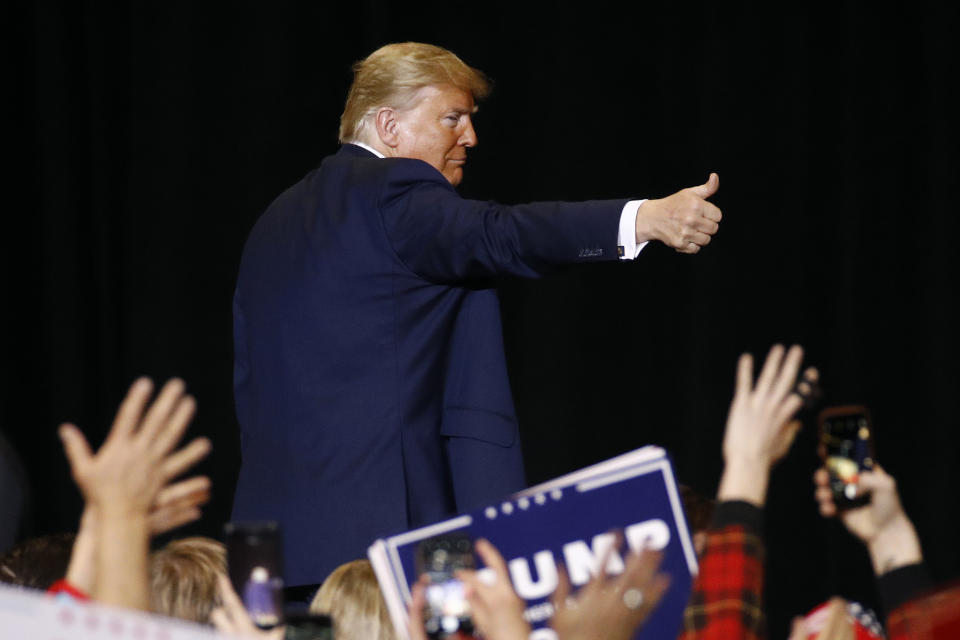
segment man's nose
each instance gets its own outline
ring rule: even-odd
[[[467,125],[458,142],[461,146],[470,147],[476,146],[478,142],[478,138],[471,119],[468,116],[467,121]]]

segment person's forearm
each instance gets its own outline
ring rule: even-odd
[[[149,535],[147,515],[105,511],[100,513],[99,528],[99,541],[97,545],[97,572],[94,599],[105,604],[150,611],[150,601],[148,567]]]
[[[738,500],[748,502],[762,508],[764,507],[769,478],[769,464],[751,460],[730,460],[725,466],[720,483],[717,496],[718,501],[734,501]]]
[[[905,566],[922,562],[922,554],[919,540],[915,530],[908,518],[904,516],[897,518],[882,529],[867,545],[875,575],[879,576],[895,569]]]
[[[71,586],[88,594],[92,594],[95,586],[97,542],[96,517],[92,506],[88,506],[84,509],[79,530],[73,546],[65,579]]]

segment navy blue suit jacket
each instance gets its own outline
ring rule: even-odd
[[[524,487],[522,457],[503,350],[498,299],[487,278],[501,273],[533,277],[558,264],[616,258],[616,236],[623,200],[507,206],[463,199],[433,166],[414,159],[379,159],[356,145],[347,145],[279,197],[258,220],[245,246],[234,300],[235,402],[241,429],[242,461],[233,509],[234,520],[279,519],[284,531],[286,584],[319,583],[340,563],[362,557],[374,539],[491,502]]]

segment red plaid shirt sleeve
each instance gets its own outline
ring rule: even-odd
[[[926,596],[912,600],[894,609],[888,616],[887,628],[889,640],[943,640],[960,638],[960,584]]]
[[[759,525],[761,513],[758,508],[747,503],[736,502],[719,504],[713,525],[707,534],[706,546],[700,560],[699,574],[693,586],[691,599],[685,611],[680,640],[715,640],[725,639],[761,640],[765,633],[762,596],[764,573],[764,547]]]

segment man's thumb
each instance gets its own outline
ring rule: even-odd
[[[710,197],[718,190],[719,184],[719,178],[717,173],[711,173],[707,182],[701,185],[689,188],[691,189],[689,190],[699,197],[705,199]]]

